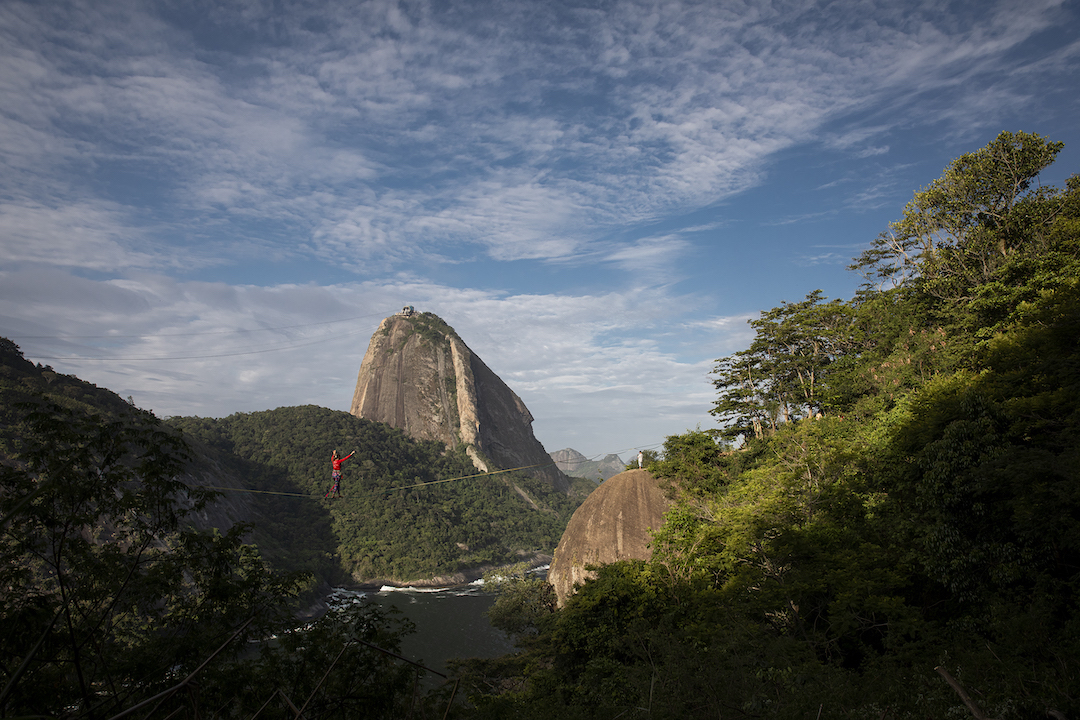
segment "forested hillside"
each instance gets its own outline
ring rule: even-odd
[[[27,361],[16,344],[0,337],[0,716],[109,718],[140,707],[144,717],[170,717],[179,711],[207,717],[292,717],[292,697],[305,704],[307,717],[443,717],[449,700],[435,697],[431,708],[420,710],[414,689],[415,669],[394,656],[412,624],[368,604],[326,615],[296,631],[297,600],[316,580],[344,579],[342,566],[363,551],[383,564],[383,572],[446,572],[456,567],[517,557],[517,549],[553,549],[574,501],[541,482],[507,474],[390,491],[400,486],[476,473],[464,458],[443,456],[441,445],[415,443],[385,426],[320,408],[290,408],[217,420],[187,418],[165,423],[107,390]],[[323,501],[332,446],[363,448],[346,466],[345,499]],[[236,494],[255,497],[246,523],[206,528],[206,521]],[[238,493],[237,477],[264,493]]]
[[[214,502],[215,493],[195,485],[188,471],[191,454],[183,438],[149,413],[134,408],[113,393],[25,360],[16,344],[0,338],[0,714],[13,717],[110,717],[172,686],[212,657],[217,661],[199,676],[206,699],[230,692],[223,679],[250,642],[275,632],[291,619],[295,598],[308,579],[299,575],[274,575],[261,561],[257,549],[243,542],[243,526],[216,532],[198,531],[192,522]],[[374,617],[369,633],[393,646],[397,636],[381,618]],[[288,681],[276,674],[264,674],[261,683]]]
[[[36,365],[24,358],[18,346],[9,339],[0,337],[0,425],[10,438],[14,431],[18,419],[26,410],[18,406],[30,400],[48,399],[66,408],[115,417],[120,414],[133,412],[132,406],[114,393],[83,381],[75,377],[56,372],[50,366]]]
[[[750,348],[719,360],[713,373],[719,429],[671,437],[650,469],[664,478],[677,501],[656,541],[652,562],[608,565],[559,612],[546,614],[533,608],[519,657],[467,664],[476,717],[828,718],[1079,717],[1080,705],[1080,178],[1072,176],[1064,189],[1041,186],[1037,177],[1062,147],[1032,133],[1002,133],[992,144],[953,161],[853,263],[868,282],[852,300],[828,300],[818,291],[760,314]],[[968,693],[966,702],[945,675]]]
[[[479,474],[464,453],[445,453],[443,443],[414,440],[392,427],[321,407],[303,406],[229,416],[223,419],[173,418],[168,422],[202,444],[220,452],[223,460],[248,481],[261,513],[256,536],[268,557],[287,568],[312,569],[326,579],[379,579],[412,580],[443,576],[484,565],[513,562],[537,553],[552,553],[571,514],[582,498],[554,491],[549,484],[518,473]],[[342,499],[324,498],[330,486],[330,455],[335,448],[341,456],[357,451],[343,466]]]

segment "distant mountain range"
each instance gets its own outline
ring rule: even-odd
[[[590,460],[574,449],[567,448],[548,454],[555,462],[558,469],[568,476],[590,479],[598,483],[626,470],[626,465],[617,454],[608,454],[601,460]]]

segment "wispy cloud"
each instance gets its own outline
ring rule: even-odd
[[[606,256],[606,261],[614,264],[625,271],[634,273],[641,277],[655,278],[657,274],[665,274],[668,267],[691,249],[690,243],[678,235],[669,234],[664,236],[642,238],[629,245],[622,245]]]
[[[550,6],[477,4],[450,9],[424,3],[307,6],[207,11],[205,18],[173,11],[154,16],[135,3],[107,13],[75,1],[47,14],[37,6],[12,1],[0,17],[10,51],[4,59],[7,105],[0,141],[9,165],[7,188],[32,187],[38,195],[57,173],[69,172],[67,188],[51,202],[104,202],[97,188],[121,175],[150,186],[172,209],[155,208],[141,230],[149,237],[161,221],[198,217],[193,233],[251,235],[250,219],[275,220],[286,229],[279,241],[294,244],[298,235],[317,256],[338,255],[344,247],[367,259],[380,255],[391,264],[410,256],[405,247],[447,242],[477,245],[496,260],[566,256],[614,229],[674,210],[705,206],[761,180],[765,158],[803,139],[824,121],[881,95],[963,87],[964,77],[995,71],[998,55],[1045,27],[1058,3],[1044,2],[1017,14],[1008,3],[989,9],[973,27],[949,26],[949,15],[913,9],[860,22],[851,4],[777,6],[751,3],[737,9],[686,4],[621,3],[604,13]],[[872,130],[836,138],[838,147],[857,143],[862,157],[886,151]],[[237,30],[235,45],[222,39]],[[998,97],[1018,90],[1001,86]]]
[[[709,404],[708,363],[750,341],[745,315],[701,320],[694,296],[713,280],[698,278],[695,290],[677,289],[704,254],[717,263],[750,241],[742,220],[739,233],[703,234],[732,223],[705,211],[767,181],[782,151],[812,146],[865,164],[855,174],[823,177],[818,189],[837,190],[830,205],[764,214],[756,227],[793,229],[896,201],[899,171],[909,164],[900,135],[916,127],[970,138],[1074,74],[1080,40],[1043,53],[1022,51],[1071,9],[1053,0],[962,7],[863,0],[720,3],[621,0],[601,8],[557,2],[384,0],[256,3],[7,0],[0,13],[0,330],[25,337],[37,357],[102,357],[53,363],[167,413],[210,414],[305,402],[344,408],[366,341],[378,320],[408,301],[441,314],[527,401],[543,427],[566,439],[572,415],[607,418],[606,438],[627,437],[650,424],[628,410],[643,407],[678,432]],[[801,246],[784,254],[808,264],[839,263],[839,251]],[[467,274],[470,265],[505,268],[513,264],[527,285]],[[333,268],[310,285],[294,284],[292,267]],[[531,276],[533,270],[575,278],[564,293]],[[775,257],[766,257],[765,272],[778,273]],[[609,278],[593,288],[590,272]]]

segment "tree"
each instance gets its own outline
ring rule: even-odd
[[[665,440],[663,456],[650,462],[650,466],[657,475],[671,480],[676,483],[680,492],[715,493],[728,481],[728,476],[721,457],[731,449],[726,443],[718,443],[713,432],[698,429],[680,435],[668,436]]]
[[[287,615],[288,601],[302,585],[301,577],[275,577],[262,563],[255,549],[242,543],[245,527],[236,527],[223,535],[201,533],[185,525],[190,514],[204,509],[215,494],[183,482],[187,444],[147,412],[112,418],[67,410],[47,400],[25,406],[20,436],[11,461],[1,466],[0,507],[4,521],[0,541],[0,626],[0,650],[4,687],[0,708],[11,714],[108,716],[162,689],[199,665],[245,621],[251,621],[222,658],[238,653],[247,639],[267,632]]]
[[[803,301],[794,303],[784,302],[749,323],[758,333],[749,348],[717,361],[713,384],[721,393],[711,412],[726,425],[718,431],[722,437],[735,440],[738,436],[761,438],[777,429],[779,424],[804,417],[814,417],[825,409],[823,392],[831,363],[850,344],[851,308],[840,300],[826,301],[821,291],[817,290],[808,294]]]
[[[556,599],[554,588],[545,578],[529,574],[530,568],[524,562],[485,574],[485,589],[497,594],[495,602],[486,614],[492,625],[520,642],[526,637],[536,633],[543,618],[555,611]]]
[[[989,279],[995,267],[1028,240],[1032,226],[1052,223],[1053,213],[1031,215],[1032,206],[1041,205],[1043,211],[1051,209],[1040,202],[1048,196],[1044,188],[1031,189],[1041,171],[1053,162],[1064,143],[1048,141],[1037,134],[1004,132],[982,149],[960,156],[945,169],[943,176],[915,195],[905,208],[902,219],[891,224],[851,266],[881,284],[903,285],[918,280],[927,291],[941,298],[962,296],[970,286]]]
[[[272,643],[261,643],[258,655],[209,673],[200,694],[201,705],[218,709],[217,717],[247,719],[252,717],[290,719],[298,717],[295,708],[304,708],[303,717],[325,720],[350,720],[357,718],[394,720],[413,716],[414,684],[420,670],[398,660],[401,638],[415,629],[410,621],[389,615],[376,604],[361,602],[334,609],[295,632],[284,633]]]

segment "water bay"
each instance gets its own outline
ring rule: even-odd
[[[488,658],[512,653],[514,648],[506,634],[491,625],[485,614],[495,601],[495,595],[484,591],[480,583],[460,586],[436,588],[396,588],[387,586],[376,592],[364,591],[362,602],[376,603],[385,609],[394,608],[416,625],[416,631],[402,639],[401,655],[445,675],[447,659],[473,657]]]

